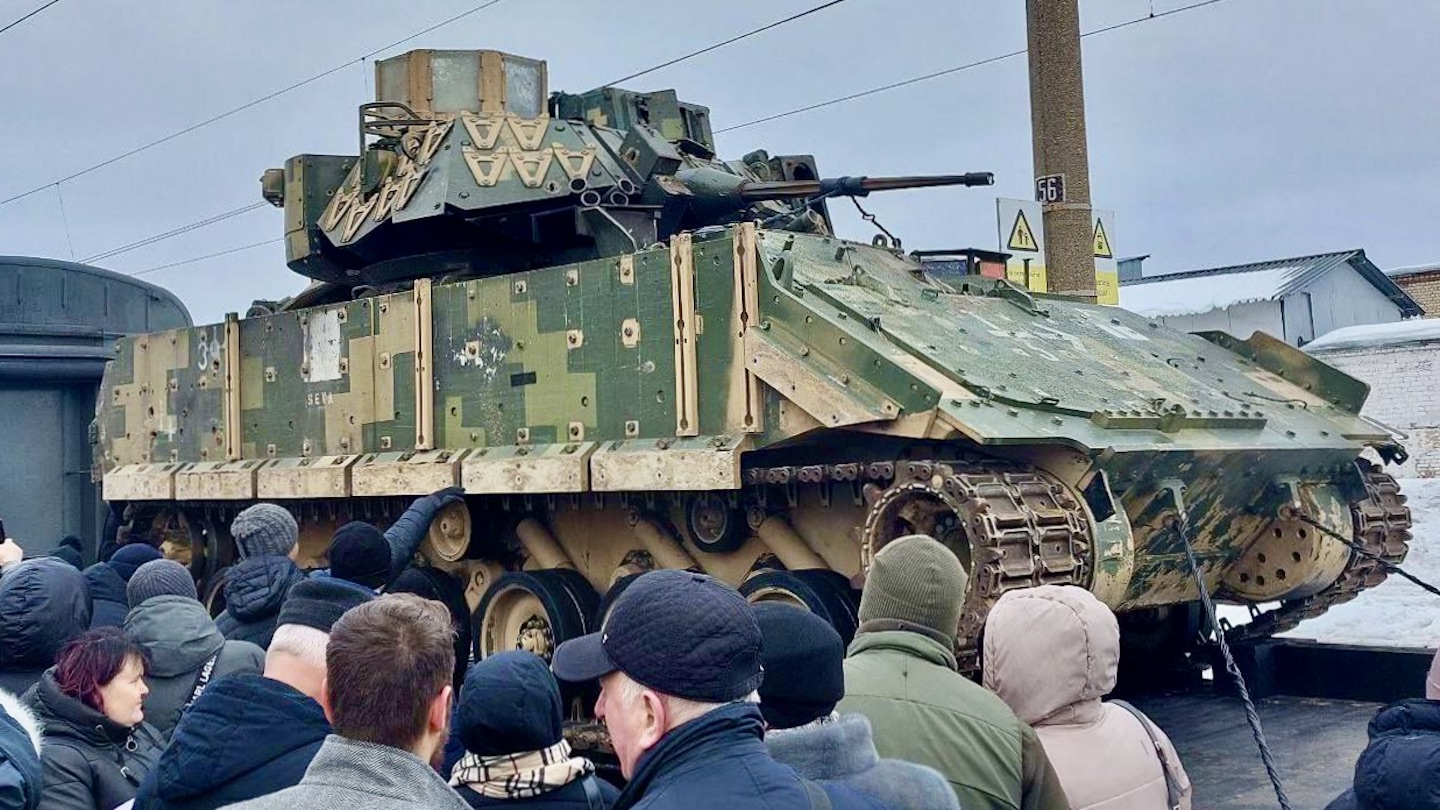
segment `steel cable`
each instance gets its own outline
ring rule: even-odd
[[[1232,676],[1240,698],[1243,703],[1247,721],[1250,727],[1268,777],[1271,783],[1281,810],[1292,810],[1263,730],[1262,724],[1242,673],[1232,654],[1224,632],[1220,627],[1214,606],[1194,552],[1190,537],[1190,524],[1182,493],[1183,486],[1176,482],[1166,486],[1170,491],[1177,515],[1174,529],[1182,543],[1189,566],[1195,579],[1205,614],[1211,630],[1215,635],[1228,673]]]
[[[1435,586],[1404,570],[1397,564],[1328,528],[1306,514],[1294,510],[1293,517],[1319,530],[1324,534],[1344,544],[1357,554],[1378,563],[1390,573],[1395,573],[1433,595],[1440,596],[1440,589]]]

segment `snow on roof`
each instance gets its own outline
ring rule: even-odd
[[[1346,327],[1328,332],[1305,346],[1304,351],[1312,353],[1319,352],[1394,346],[1435,341],[1440,341],[1440,319],[1412,319],[1403,321]]]
[[[1297,277],[1309,269],[1308,265],[1278,265],[1255,270],[1217,275],[1194,275],[1168,280],[1161,276],[1143,283],[1122,285],[1120,289],[1120,306],[1145,317],[1179,316],[1199,314],[1247,302],[1274,300]]]
[[[1429,263],[1427,264],[1415,265],[1385,269],[1384,271],[1385,275],[1391,278],[1398,278],[1408,276],[1440,271],[1440,263]]]

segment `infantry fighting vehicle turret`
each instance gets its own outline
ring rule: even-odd
[[[606,603],[634,574],[659,566],[703,569],[758,599],[793,600],[853,634],[857,590],[872,555],[898,535],[929,532],[953,549],[972,574],[959,636],[962,656],[972,650],[989,606],[1005,591],[1047,583],[1077,584],[1153,630],[1163,611],[1198,599],[1174,519],[1184,509],[1204,581],[1226,600],[1278,606],[1248,626],[1253,633],[1277,632],[1380,580],[1384,571],[1316,528],[1332,530],[1393,561],[1403,558],[1410,516],[1393,480],[1359,455],[1369,447],[1388,460],[1402,453],[1385,430],[1359,417],[1367,387],[1269,336],[1184,335],[1123,310],[1034,294],[1000,279],[938,275],[893,243],[852,243],[833,234],[826,202],[886,188],[989,183],[989,175],[822,180],[811,157],[753,152],[737,162],[716,159],[708,111],[665,92],[639,93],[608,87],[581,95],[547,94],[545,63],[489,51],[418,51],[376,64],[378,101],[361,107],[358,156],[299,155],[263,177],[264,196],[283,209],[289,266],[314,282],[293,299],[212,325],[123,339],[100,392],[96,469],[128,532],[153,532],[212,584],[235,555],[226,528],[239,509],[260,500],[286,504],[301,521],[304,558],[317,562],[335,526],[350,519],[393,520],[413,496],[458,483],[468,498],[437,519],[421,554],[466,583],[478,656],[519,646],[547,656],[558,642],[596,628]]]

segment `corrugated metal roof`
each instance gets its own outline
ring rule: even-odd
[[[1248,302],[1278,300],[1307,287],[1337,267],[1348,265],[1352,267],[1400,308],[1403,318],[1419,315],[1424,312],[1411,297],[1368,260],[1361,249],[1224,267],[1158,275],[1121,281],[1121,307],[1149,317],[1199,314]]]

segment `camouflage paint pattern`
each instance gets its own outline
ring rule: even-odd
[[[108,476],[157,461],[221,461],[229,431],[239,430],[239,458],[263,460],[363,455],[371,462],[423,461],[440,476],[487,448],[505,460],[573,458],[592,465],[607,454],[643,452],[654,471],[651,489],[738,489],[723,465],[696,464],[696,453],[737,453],[759,465],[769,450],[802,441],[866,453],[867,442],[908,442],[935,452],[977,450],[996,457],[1032,460],[1085,493],[1096,520],[1094,586],[1113,606],[1130,608],[1189,601],[1196,593],[1168,520],[1174,511],[1156,483],[1172,477],[1185,482],[1196,547],[1208,580],[1217,587],[1261,534],[1275,529],[1285,481],[1299,487],[1317,520],[1349,534],[1344,506],[1358,497],[1353,460],[1367,444],[1389,442],[1385,432],[1359,418],[1355,383],[1297,352],[1266,343],[1247,357],[1201,337],[1178,333],[1122,310],[1034,296],[1001,282],[979,279],[955,289],[926,277],[912,260],[887,250],[832,238],[739,226],[700,233],[666,248],[503,276],[434,284],[426,310],[407,292],[239,321],[238,426],[226,421],[224,325],[124,338],[108,371],[99,408],[98,465]],[[433,392],[434,452],[416,454],[417,406],[422,391]],[[699,422],[684,439],[676,414],[690,385]],[[1296,574],[1332,563],[1318,550],[1297,546]],[[746,391],[759,381],[764,406],[750,414]],[[432,362],[416,375],[416,352],[427,352]],[[429,347],[416,319],[429,315]],[[676,347],[693,340],[693,359]]]

